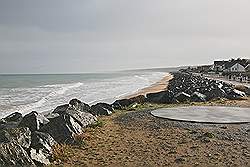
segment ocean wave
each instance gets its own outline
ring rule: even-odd
[[[40,87],[41,89],[44,88],[51,88],[51,92],[48,94],[44,96],[39,100],[35,102],[23,105],[20,105],[17,107],[17,111],[23,113],[25,113],[30,112],[30,111],[43,106],[44,105],[50,100],[54,98],[59,95],[63,95],[66,92],[72,89],[77,88],[83,85],[83,83],[79,82],[78,83],[68,84],[64,84],[50,85],[46,85],[42,87]]]

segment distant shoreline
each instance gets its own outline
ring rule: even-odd
[[[131,95],[126,96],[123,98],[129,98],[127,99],[141,95],[145,95],[144,96],[149,93],[154,93],[166,90],[169,82],[173,77],[174,76],[169,73],[165,73],[167,74],[159,81],[147,87],[141,89],[136,92],[131,94]]]

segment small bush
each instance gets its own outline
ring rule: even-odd
[[[207,132],[203,135],[206,137],[210,138],[214,138],[215,136],[213,133]]]
[[[88,127],[92,128],[103,127],[104,126],[104,122],[101,120],[97,120],[96,122],[88,126]]]

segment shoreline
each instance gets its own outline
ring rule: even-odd
[[[154,93],[166,90],[168,86],[170,80],[173,79],[173,75],[169,74],[171,73],[166,73],[166,75],[160,80],[149,86],[138,90],[138,91],[126,96],[125,96],[121,98],[125,98],[127,99],[131,98],[141,95],[147,96],[145,95],[149,93]]]

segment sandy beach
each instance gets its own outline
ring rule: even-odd
[[[169,73],[165,73],[167,74],[159,81],[155,83],[148,87],[142,89],[130,95],[123,97],[126,98],[130,98],[140,95],[145,95],[149,93],[153,93],[162,91],[167,89],[169,81],[174,77]]]

